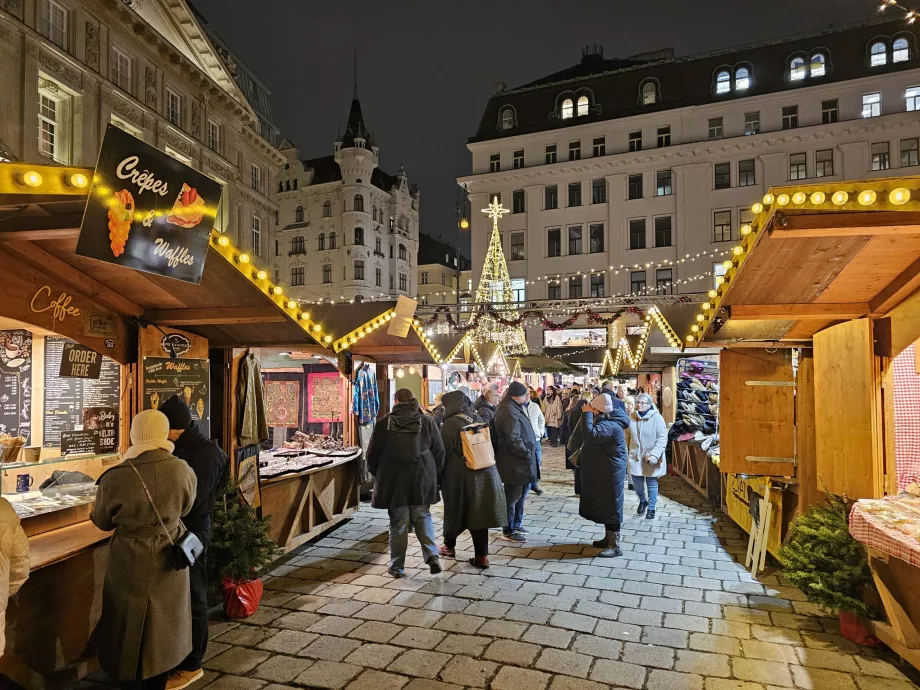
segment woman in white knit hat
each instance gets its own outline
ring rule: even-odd
[[[191,510],[196,492],[196,476],[188,464],[172,455],[173,445],[168,439],[169,421],[163,413],[155,410],[144,410],[133,419],[130,432],[131,444],[121,463],[105,472],[99,479],[95,505],[90,516],[95,525],[105,531],[115,530],[110,545],[104,587],[102,615],[97,628],[100,666],[125,690],[164,690],[169,674],[191,651],[191,612],[188,569],[177,569],[172,545],[185,531],[180,519]]]

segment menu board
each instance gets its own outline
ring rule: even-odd
[[[53,335],[45,338],[45,361],[43,446],[48,448],[61,446],[61,432],[83,429],[87,419],[87,411],[97,408],[109,408],[116,417],[107,422],[114,433],[114,438],[105,437],[100,427],[103,445],[114,451],[118,444],[117,432],[118,424],[117,416],[120,400],[120,367],[116,361],[103,356],[99,379],[65,378],[58,376],[65,344],[73,341]]]
[[[112,407],[88,407],[83,409],[83,430],[98,430],[98,453],[113,453],[117,450],[118,436],[118,418],[117,409]]]
[[[31,433],[32,357],[32,335],[28,330],[19,329],[15,330],[0,330],[0,434],[25,437],[25,444],[29,445]]]
[[[191,412],[192,419],[196,421],[200,430],[208,438],[210,434],[210,392],[209,359],[192,359],[143,357],[144,377],[143,398],[142,409],[157,409],[161,404],[174,395],[178,395],[188,406]]]
[[[99,445],[99,432],[97,429],[76,431],[66,430],[61,433],[61,454],[64,456],[72,454],[97,454],[100,452]]]

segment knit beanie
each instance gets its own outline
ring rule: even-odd
[[[177,430],[185,430],[189,428],[193,420],[190,409],[183,399],[177,395],[173,395],[159,406],[158,410],[166,416],[169,422],[169,428]]]
[[[591,402],[591,406],[595,409],[607,413],[613,412],[613,402],[610,395],[606,393],[602,393],[596,397]]]
[[[519,397],[527,395],[527,389],[521,382],[515,381],[509,385],[508,390],[508,394],[512,397]]]
[[[170,422],[162,412],[150,409],[141,411],[132,419],[130,430],[130,438],[133,446],[153,446],[162,447],[167,441],[170,428]]]

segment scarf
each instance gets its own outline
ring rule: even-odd
[[[167,440],[162,441],[162,442],[154,444],[140,444],[131,446],[124,454],[122,459],[125,461],[134,459],[144,453],[150,451],[160,449],[166,450],[167,452],[172,453],[174,449],[174,444]]]

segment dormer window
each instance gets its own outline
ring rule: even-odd
[[[869,61],[871,66],[882,66],[888,63],[887,46],[883,41],[875,41],[870,47],[869,53],[870,57]]]
[[[577,105],[577,116],[583,116],[588,115],[589,111],[589,100],[587,96],[582,96],[578,98]]]
[[[724,94],[729,92],[731,87],[731,77],[730,72],[727,70],[721,70],[716,74],[715,85],[715,90],[716,94]]]
[[[742,66],[735,69],[735,83],[734,87],[735,91],[745,91],[749,89],[751,80],[750,77],[750,70],[746,67]]]
[[[570,119],[574,117],[574,107],[572,99],[567,98],[562,102],[561,115],[562,119]]]
[[[908,41],[906,38],[900,37],[893,42],[892,59],[893,63],[908,61],[910,57],[910,50]]]
[[[641,96],[643,105],[650,105],[658,102],[657,84],[653,81],[647,81],[642,85]]]
[[[515,111],[513,107],[509,106],[504,106],[500,112],[500,130],[508,130],[512,129],[516,126],[515,117]]]
[[[792,81],[804,80],[807,75],[807,71],[805,59],[802,57],[794,57],[789,64],[789,79]]]
[[[809,75],[811,78],[825,76],[826,72],[826,58],[823,53],[817,52],[812,55],[810,60]]]

